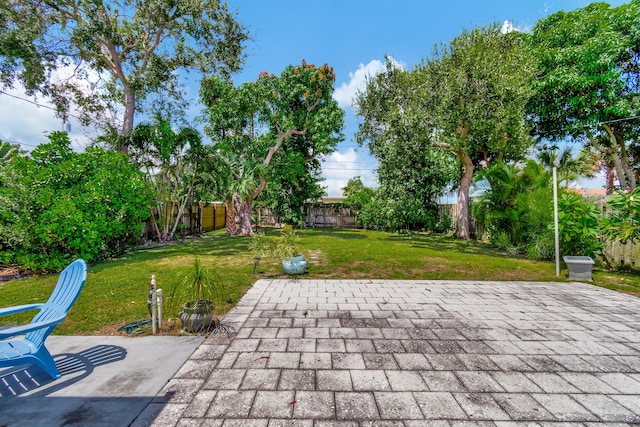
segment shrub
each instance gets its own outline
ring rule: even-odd
[[[62,269],[73,258],[80,257],[90,262],[121,254],[132,244],[137,243],[143,220],[148,217],[151,198],[151,193],[142,173],[130,163],[126,155],[97,148],[90,148],[84,153],[73,153],[67,133],[55,132],[49,135],[50,142],[36,148],[29,157],[16,157],[7,165],[3,181],[0,181],[0,198],[8,202],[0,207],[0,248],[7,251],[4,262],[16,262],[29,269],[49,271]]]
[[[564,193],[559,196],[558,203],[558,210],[559,230],[561,249],[561,253],[568,255],[598,257],[602,255],[602,244],[599,238],[599,222],[601,215],[599,210],[592,204],[579,195],[572,193]]]
[[[607,203],[607,208],[608,214],[602,221],[601,227],[608,240],[619,240],[624,243],[628,241],[638,241],[640,238],[640,187],[638,187],[630,192],[619,191],[610,197]]]

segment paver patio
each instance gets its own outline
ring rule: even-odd
[[[640,299],[582,283],[467,282],[461,281],[290,280],[259,280],[223,321],[235,327],[235,336],[215,335],[205,341],[132,425],[185,426],[461,426],[473,425],[490,426],[622,426],[640,423]]]

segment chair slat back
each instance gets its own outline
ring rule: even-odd
[[[49,299],[32,321],[32,323],[57,319],[63,320],[78,297],[86,281],[87,269],[86,264],[83,259],[78,259],[67,266],[60,274],[55,288]],[[27,333],[25,338],[30,341],[37,347],[41,346],[56,325],[53,325],[49,327]]]

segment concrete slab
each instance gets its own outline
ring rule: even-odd
[[[640,299],[582,283],[481,282],[464,281],[284,280],[262,280],[255,284],[222,321],[235,328],[236,336],[216,335],[208,339],[136,419],[131,427],[166,426],[329,426],[354,427],[480,426],[629,427],[640,423]]]
[[[128,426],[157,395],[167,383],[178,371],[203,341],[205,337],[195,336],[184,337],[154,336],[133,338],[105,336],[52,336],[47,339],[46,346],[53,355],[62,377],[54,381],[35,365],[0,369],[0,426],[16,427],[21,426]]]

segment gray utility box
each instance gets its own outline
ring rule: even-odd
[[[595,263],[594,260],[587,256],[563,256],[563,261],[567,264],[568,270],[568,276],[570,280],[583,280],[592,281],[592,268]]]

